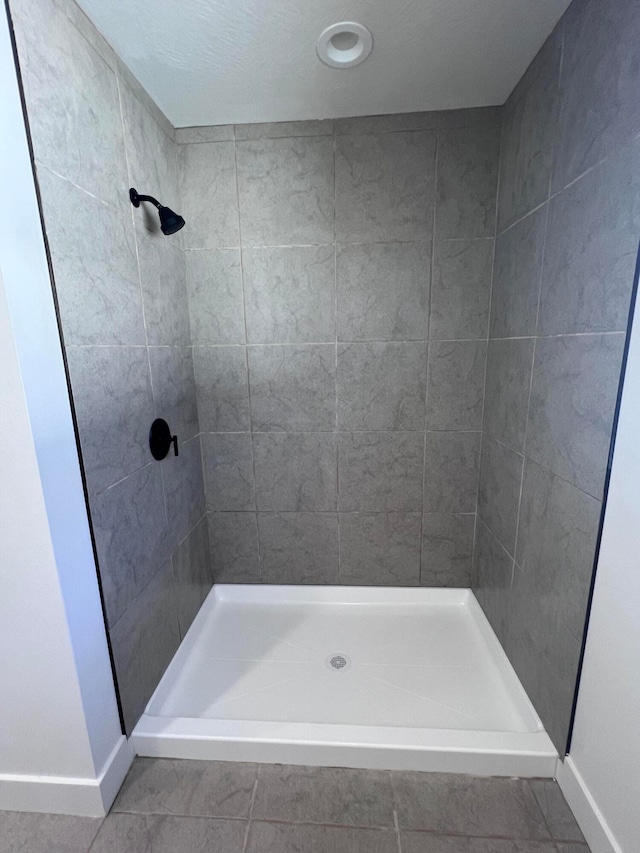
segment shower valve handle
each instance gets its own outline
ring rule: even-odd
[[[152,425],[149,434],[149,444],[151,452],[154,458],[159,461],[165,458],[168,454],[172,445],[175,457],[179,456],[178,439],[177,435],[172,435],[168,424],[163,418],[157,418]]]

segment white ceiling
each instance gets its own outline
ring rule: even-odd
[[[571,0],[294,0],[79,0],[81,6],[145,87],[175,126],[295,120],[495,105],[503,103]],[[373,53],[362,65],[348,69],[332,69],[320,64],[315,51],[316,38],[326,26],[342,20],[358,21],[372,30],[374,41]]]

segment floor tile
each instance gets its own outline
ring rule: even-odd
[[[457,836],[440,836],[425,832],[402,832],[401,837],[402,853],[556,853],[556,845],[551,842],[520,840],[477,838]]]
[[[393,830],[345,828],[299,824],[281,824],[252,822],[249,835],[246,853],[308,853],[398,853],[397,835]]]
[[[539,779],[541,780],[530,780],[529,785],[543,813],[552,836],[555,840],[584,842],[584,838],[572,813],[557,783],[553,780]]]
[[[86,853],[99,828],[101,820],[96,818],[83,818],[64,815],[42,814],[18,812],[0,812],[0,853],[65,853]]]
[[[315,768],[275,765],[266,765],[261,767],[252,817],[276,820],[352,825],[393,827],[393,796],[388,773],[384,771],[326,768]]]
[[[542,814],[525,780],[515,779],[478,777],[450,774],[404,773],[391,773],[400,827],[408,829],[428,829],[436,832],[532,839],[549,839],[549,834]]]
[[[90,853],[152,853],[151,842],[144,815],[123,814],[113,813],[108,816],[103,823],[90,849]]]
[[[248,817],[255,779],[257,772],[255,765],[232,762],[222,762],[137,758],[113,806],[114,811],[153,814],[166,814],[196,816],[239,817]]]
[[[151,842],[152,853],[242,853],[246,828],[245,821],[181,817],[159,815],[146,817],[147,826]],[[122,853],[115,849],[112,853]]]

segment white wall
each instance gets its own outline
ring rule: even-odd
[[[59,337],[6,17],[0,12],[0,184],[3,193],[0,208],[0,426],[2,457],[0,483],[0,720],[0,807],[99,814],[130,761],[130,752],[121,733],[100,602]]]
[[[595,589],[570,757],[559,773],[559,780],[594,853],[617,851],[633,853],[639,849],[640,823],[640,441],[640,312],[636,311],[631,340]]]

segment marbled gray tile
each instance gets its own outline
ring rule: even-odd
[[[173,545],[181,541],[205,513],[206,508],[200,436],[180,445],[178,458],[170,453],[162,463],[162,470],[170,538]]]
[[[382,771],[324,767],[313,767],[282,765],[262,765],[252,815],[253,819],[301,823],[306,821],[321,824],[394,827],[393,796],[388,772]]]
[[[257,521],[255,513],[239,512],[226,512],[222,513],[209,513],[209,533],[214,581],[218,583],[261,583],[261,577]]]
[[[478,237],[490,237],[495,235],[496,207],[496,194],[500,153],[500,128],[498,122],[494,125],[440,130],[438,134],[437,186],[436,207],[436,232],[439,239],[448,238],[464,239]]]
[[[336,421],[336,390],[335,345],[319,344],[315,345],[248,346],[249,371],[251,395],[251,412],[253,429],[260,431],[283,431],[334,430]]]
[[[528,459],[525,465],[516,556],[516,561],[527,575],[541,620],[560,620],[578,639],[582,637],[594,559],[601,507],[601,503]]]
[[[491,305],[490,338],[502,338],[536,335],[538,306],[547,216],[547,206],[529,215],[496,238]]]
[[[177,157],[182,209],[181,213],[187,223],[184,233],[184,248],[193,249],[239,246],[239,227],[234,142],[218,142],[198,144],[179,145]]]
[[[110,813],[104,820],[96,837],[90,849],[92,853],[132,853],[153,853],[151,846],[151,840],[144,815]]]
[[[365,343],[339,344],[337,349],[338,425],[341,430],[422,430],[425,424],[425,401],[427,344],[422,342]]]
[[[420,832],[401,832],[402,853],[556,853],[556,847],[554,843],[550,842],[510,839],[485,838],[464,836],[435,835],[430,833]]]
[[[361,511],[386,512],[418,512],[422,510],[422,490],[424,439],[421,432],[360,432],[339,434],[338,445],[339,508],[342,512]]]
[[[337,445],[335,433],[256,433],[253,437],[253,447],[255,463],[257,506],[260,511],[335,511],[337,507]]]
[[[504,108],[502,130],[502,148],[500,168],[500,184],[498,198],[498,233],[532,210],[548,198],[552,164],[553,148],[557,124],[558,83],[562,51],[562,39],[557,29],[550,37],[536,57]]]
[[[512,557],[505,550],[479,517],[476,524],[472,573],[473,583],[473,590],[499,640],[504,646],[507,630],[507,622],[511,615],[509,611],[514,562]]]
[[[110,637],[123,714],[127,733],[130,734],[180,643],[180,635],[171,562],[166,562],[148,584],[129,605],[125,612],[110,630]]]
[[[431,131],[336,136],[336,241],[344,243],[425,240],[430,238],[433,219],[434,170],[435,162],[435,134]]]
[[[246,853],[261,853],[268,850],[280,853],[334,853],[340,851],[351,853],[397,853],[398,849],[397,834],[392,830],[346,827],[326,826],[310,824],[283,824],[254,821],[250,827],[246,849]]]
[[[243,266],[248,339],[250,343],[314,343],[335,340],[335,269],[334,246],[293,246],[289,247],[243,249]]]
[[[177,817],[165,815],[147,816],[146,821],[153,853],[174,853],[179,850],[191,853],[242,853],[246,828],[244,821],[215,819]]]
[[[197,525],[178,546],[172,556],[172,560],[178,617],[181,638],[184,638],[199,609],[209,592],[213,584],[207,518],[203,516]]]
[[[81,34],[114,71],[117,67],[118,63],[114,52],[87,16],[80,8],[74,0],[53,0],[53,2],[67,17]]]
[[[459,587],[466,588],[471,587],[473,546],[475,518],[475,514],[429,513],[422,517],[422,545],[420,582],[422,586],[449,587]]]
[[[24,851],[30,853],[86,853],[101,824],[101,819],[54,814],[0,811],[0,850],[4,853],[16,853]]]
[[[146,349],[142,347],[68,347],[67,354],[85,471],[90,492],[96,493],[145,465],[152,459],[148,446],[148,432],[154,417],[154,410]]]
[[[573,814],[567,803],[557,782],[550,779],[530,779],[529,785],[545,817],[553,838],[558,840],[584,842],[584,838]]]
[[[282,138],[333,135],[333,122],[330,118],[322,120],[308,120],[284,122],[241,124],[235,124],[235,140],[244,140],[274,138]]]
[[[185,442],[198,435],[199,429],[192,351],[190,347],[164,347],[150,347],[148,351],[156,416],[164,418],[168,422],[172,432],[178,436],[179,442]]]
[[[250,412],[247,367],[245,347],[231,346],[206,347],[198,346],[193,348],[193,357],[200,428],[203,432],[210,431],[243,431],[250,429]]]
[[[256,501],[254,475],[254,464],[251,433],[204,433],[201,438],[202,444],[207,504],[208,511],[251,511],[256,509]]]
[[[268,583],[290,584],[295,583],[309,583],[314,584],[336,583],[338,579],[338,526],[336,513],[258,513],[262,581]]]
[[[67,345],[111,344],[136,345],[145,343],[145,333],[134,237],[131,222],[123,212],[101,202],[46,169],[40,168],[38,174],[42,195],[44,214],[65,341]]]
[[[437,113],[438,120],[437,124],[438,128],[454,128],[469,127],[477,125],[490,125],[494,126],[500,122],[502,108],[499,106],[455,109],[444,110]]]
[[[378,243],[338,246],[336,261],[336,273],[338,316],[338,340],[347,341],[372,340],[424,340],[428,337],[431,266],[431,249],[428,243]]]
[[[440,513],[472,513],[476,511],[480,462],[481,432],[439,431],[427,431],[425,441],[424,511]]]
[[[29,0],[11,5],[28,110],[35,157],[59,174],[101,199],[123,210],[128,202],[126,192],[128,187],[122,126],[116,76],[102,58],[55,4]],[[107,234],[102,234],[103,246]]]
[[[377,133],[405,131],[432,130],[438,126],[439,118],[439,113],[434,111],[428,112],[419,112],[340,118],[334,120],[334,131],[336,135]]]
[[[457,240],[453,241],[438,241],[435,247],[434,268],[431,301],[429,336],[431,340],[474,339],[486,337],[488,328],[493,258],[493,240]]]
[[[243,244],[247,246],[258,245],[289,245],[299,243],[331,243],[333,239],[334,198],[334,172],[333,141],[331,137],[298,137],[236,142],[238,186]]]
[[[419,513],[339,513],[340,548],[340,582],[345,584],[399,586],[414,586],[418,584],[420,575],[421,518]]]
[[[236,818],[248,818],[257,770],[256,764],[232,762],[146,758],[136,757],[113,806],[113,811],[146,814]]]
[[[481,836],[506,836],[545,840],[549,835],[543,816],[525,780],[517,779],[466,776],[461,774],[421,773],[394,772],[390,775],[395,793],[398,821],[400,828],[429,830]]]
[[[526,451],[527,456],[597,498],[601,498],[607,460],[625,336],[621,333],[613,335],[592,335],[538,339],[532,384]]]
[[[169,545],[166,535],[167,520],[160,467],[152,462],[144,468],[132,474],[124,480],[103,491],[91,500],[91,513],[105,606],[109,624],[113,625],[124,612],[130,602],[146,585],[169,556]]]
[[[192,339],[194,345],[207,344],[232,344],[245,343],[242,273],[239,249],[232,248],[204,251],[185,251],[188,300]]]
[[[214,125],[212,126],[198,126],[175,128],[176,144],[192,144],[212,142],[231,141],[234,139],[234,125]]]
[[[640,11],[635,0],[609,0],[603,3],[596,0],[582,0],[568,11],[561,25],[564,39],[558,137],[556,142],[553,181],[554,191],[564,186],[632,137],[640,132],[640,114],[637,108],[638,67],[636,59],[636,39],[640,26]]]
[[[617,153],[551,200],[544,260],[538,333],[545,335],[626,330],[640,233],[640,138]]]
[[[145,108],[169,139],[175,143],[175,129],[167,117],[140,82],[114,50],[113,55],[115,69],[120,87],[125,86],[132,92],[134,96]]]
[[[427,409],[426,420],[427,428],[434,430],[477,430],[481,429],[487,341],[456,341],[454,342],[433,342],[429,344]]]
[[[153,233],[147,230],[142,223],[136,223],[136,234],[147,340],[149,345],[186,346],[191,345],[191,334],[186,282],[185,259],[184,253],[179,247],[168,242],[162,233]]]
[[[503,546],[511,555],[515,555],[515,545],[519,503],[524,461],[523,457],[505,445],[485,434],[482,449],[482,457],[478,497],[478,514]]]
[[[534,338],[529,338],[503,340],[490,340],[488,345],[483,428],[489,434],[519,452],[523,452],[525,436],[534,350]]]

